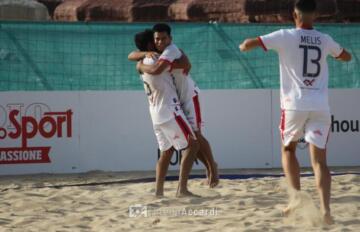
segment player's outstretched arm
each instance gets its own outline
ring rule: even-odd
[[[342,53],[337,57],[336,56],[336,60],[347,62],[351,60],[352,58],[351,54],[344,49],[343,49]]]
[[[138,51],[131,51],[133,52],[129,53],[128,58],[128,60],[133,61],[138,61],[144,58],[145,58],[146,54],[146,52]]]
[[[143,73],[147,73],[153,75],[158,75],[162,73],[165,69],[171,65],[170,63],[164,60],[159,60],[153,65],[146,65],[141,62],[138,62],[137,67],[138,71],[139,70]]]
[[[150,51],[145,51],[147,52],[141,51],[132,51],[128,56],[128,60],[133,61],[138,61],[144,59],[146,57],[150,57],[154,59],[155,59],[159,56],[158,53]]]
[[[257,38],[251,38],[244,40],[244,41],[239,47],[242,52],[250,51],[251,50],[257,47],[261,47],[262,45],[261,46],[261,41]]]

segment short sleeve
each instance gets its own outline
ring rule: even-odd
[[[171,63],[176,59],[180,58],[181,56],[182,55],[180,50],[173,44],[172,44],[168,46],[159,57],[159,61],[161,60],[166,61],[170,63]]]
[[[156,60],[150,57],[145,57],[143,60],[143,64],[148,65],[154,65],[156,62]]]
[[[342,54],[343,50],[343,48],[329,36],[327,36],[327,48],[329,52],[330,55],[336,58],[340,56]]]
[[[283,43],[284,35],[283,31],[281,30],[280,30],[258,37],[258,39],[260,42],[264,50],[266,51],[270,49],[278,51]]]

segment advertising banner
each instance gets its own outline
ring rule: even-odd
[[[55,173],[72,173],[98,170],[107,171],[131,171],[154,170],[159,154],[157,143],[149,113],[147,98],[143,91],[99,91],[63,92],[4,92],[0,94],[0,174]],[[203,133],[211,145],[215,159],[220,169],[259,168],[281,167],[280,136],[278,127],[280,120],[279,90],[207,90],[200,93],[202,116],[204,123]],[[340,90],[330,90],[330,100],[332,119],[331,131],[328,143],[328,163],[332,166],[360,166],[360,109],[357,102],[360,97],[360,90]],[[310,166],[307,142],[300,138],[297,153],[301,166]],[[171,160],[170,169],[175,170],[180,166],[181,152],[175,152]],[[198,160],[194,165],[194,169],[203,169],[203,165]]]
[[[0,94],[0,174],[12,174],[53,172],[64,173],[77,171],[80,159],[79,138],[79,98],[76,92],[8,92]]]

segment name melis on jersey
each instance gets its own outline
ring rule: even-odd
[[[321,41],[319,36],[313,37],[315,36],[305,36],[301,35],[301,39],[300,43],[302,44],[315,45],[321,45]]]

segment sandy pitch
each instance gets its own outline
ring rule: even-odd
[[[67,184],[92,182],[101,180],[106,181],[106,176],[83,179],[79,178],[70,178],[65,176],[49,180],[45,178],[25,178],[0,179],[0,231],[35,231],[70,231],[105,231],[182,231],[303,231],[360,231],[360,175],[349,175],[333,176],[332,191],[332,212],[336,224],[329,226],[324,226],[321,222],[318,207],[318,198],[313,177],[305,177],[301,178],[303,191],[291,200],[297,209],[293,214],[286,218],[282,216],[281,211],[287,204],[289,198],[285,186],[283,178],[270,178],[239,180],[221,180],[220,185],[214,189],[210,189],[202,184],[202,179],[190,180],[190,190],[203,197],[197,198],[175,198],[177,182],[166,182],[165,187],[165,197],[161,199],[154,198],[154,183],[118,184],[91,186],[80,186],[56,188],[48,188],[43,186],[58,184]],[[129,206],[137,206],[129,211]],[[128,217],[130,213],[138,217]]]

